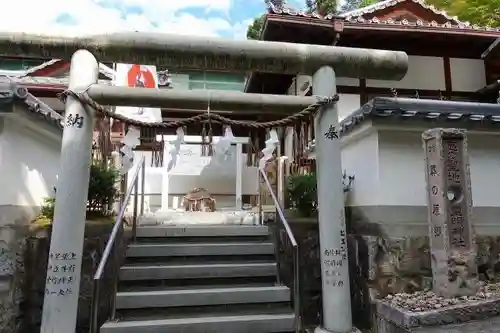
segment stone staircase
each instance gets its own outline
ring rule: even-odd
[[[105,323],[101,328],[100,333],[260,333],[293,332],[295,317],[290,301],[291,295],[289,288],[276,284],[277,265],[275,259],[273,246],[267,226],[223,225],[191,225],[187,226],[145,226],[137,228],[137,241],[128,247],[125,264],[121,267],[117,298],[117,320]]]

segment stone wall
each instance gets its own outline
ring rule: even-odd
[[[34,228],[26,225],[22,226],[4,226],[0,228],[0,332],[5,333],[38,332],[40,328],[45,286],[45,281],[51,230],[50,226]],[[113,225],[108,222],[88,222],[86,228],[80,292],[80,297],[77,332],[88,332],[89,318],[93,276],[95,268],[99,261]],[[109,307],[105,301],[100,316],[105,320]],[[111,290],[111,280],[106,280],[103,290]],[[107,276],[109,276],[111,265],[107,269]],[[102,295],[103,300],[110,295]]]
[[[307,221],[289,221],[291,225],[292,231],[298,243],[300,254],[299,253],[300,271],[300,301],[302,313],[303,323],[307,327],[313,327],[320,322],[321,310],[321,271],[319,254],[318,227],[317,223],[313,223]],[[278,259],[280,274],[283,283],[290,287],[292,291],[294,281],[293,270],[293,257],[292,248],[289,243],[286,234],[282,228],[273,222],[269,224],[273,228],[273,232],[278,232],[280,245]]]
[[[404,292],[409,293],[419,290],[425,290],[432,287],[432,278],[428,237],[424,236],[400,237],[390,237],[379,232],[380,228],[373,224],[370,226],[357,224],[350,215],[347,208],[346,213],[348,234],[349,262],[353,321],[358,329],[369,329],[377,320],[374,313],[374,300],[384,297],[389,294]],[[313,327],[321,322],[321,271],[320,266],[318,225],[315,219],[299,219],[291,217],[288,221],[299,244],[300,254],[300,284],[303,321],[307,327]],[[478,250],[477,259],[481,281],[500,281],[500,236],[490,236],[478,235],[476,239]],[[289,286],[293,286],[292,254],[286,240],[286,234],[281,229],[279,263],[284,282]]]
[[[314,328],[322,322],[321,273],[319,243],[318,222],[313,218],[291,218],[287,219],[299,246],[300,282],[300,293],[301,315],[305,328]],[[370,324],[370,308],[364,275],[366,275],[364,266],[360,265],[357,253],[363,250],[363,246],[358,246],[358,236],[350,234],[348,237],[349,265],[351,281],[350,282],[352,302],[353,321],[358,328],[368,328]],[[274,231],[278,228],[279,241],[280,247],[278,261],[282,281],[292,289],[294,281],[293,270],[293,253],[286,234],[279,224],[272,222],[270,224]]]
[[[368,272],[367,283],[372,293],[372,298],[380,298],[390,294],[402,292],[412,292],[418,290],[425,290],[432,287],[432,278],[428,237],[389,238],[381,236],[362,236],[368,248]],[[477,260],[481,281],[498,281],[500,277],[500,263],[499,259],[500,247],[500,236],[486,236],[478,235],[476,239],[478,251]]]

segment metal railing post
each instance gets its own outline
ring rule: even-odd
[[[134,193],[133,212],[133,216],[132,235],[132,239],[135,243],[136,239],[137,225],[138,209],[139,189],[138,191],[139,180],[137,177],[134,182]],[[137,167],[141,167],[140,165]]]
[[[141,203],[140,216],[144,215],[145,205],[145,188],[146,166],[146,162],[144,158],[142,163],[141,178]]]
[[[90,333],[99,333],[99,321],[100,299],[100,280],[93,279],[93,283],[92,290],[92,294],[90,318]]]
[[[112,256],[113,285],[111,297],[109,300],[110,312],[110,318],[114,320],[116,312],[116,297],[118,285],[118,278],[120,266],[121,252],[121,247],[124,233],[123,224],[125,213],[133,191],[134,191],[133,218],[133,236],[135,240],[138,215],[138,195],[139,173],[145,165],[145,157],[142,157],[137,169],[132,178],[132,185],[126,189],[120,209],[117,218],[110,235],[95,273],[93,281],[90,320],[90,333],[98,333],[100,322],[99,314],[101,306],[101,293],[103,276],[110,256]]]
[[[279,261],[279,248],[281,241],[281,236],[278,232],[278,224],[282,225],[292,248],[293,283],[292,290],[294,303],[295,325],[295,333],[301,333],[302,322],[300,300],[300,262],[299,253],[300,255],[298,244],[288,223],[285,218],[283,208],[273,190],[270,182],[265,172],[263,169],[259,169],[259,173],[270,192],[271,197],[274,203],[276,210],[275,227],[276,233],[275,231],[276,242],[275,247],[278,248],[276,252],[276,260]],[[280,275],[278,270],[277,278],[277,282],[281,283]]]

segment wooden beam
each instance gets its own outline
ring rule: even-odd
[[[499,37],[482,53],[481,58],[481,59],[485,59],[484,60],[488,58],[500,48],[500,37]]]
[[[449,57],[443,57],[444,76],[445,82],[445,94],[446,98],[451,99],[452,95],[453,88],[452,87],[451,64],[450,59]]]

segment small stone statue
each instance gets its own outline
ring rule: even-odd
[[[210,212],[215,212],[215,200],[212,196],[206,189],[200,188],[196,188],[186,194],[183,199],[183,205],[187,211]]]

